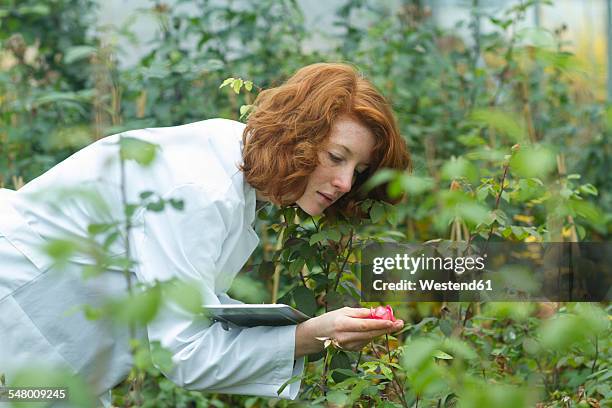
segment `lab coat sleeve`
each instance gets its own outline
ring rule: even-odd
[[[284,383],[295,376],[301,376],[305,359],[294,359],[295,335],[296,326],[240,328],[235,326],[223,328],[220,323],[211,324],[203,318],[195,318],[172,303],[165,303],[153,322],[148,324],[147,330],[150,341],[158,341],[173,354],[173,369],[163,374],[180,386],[188,389],[295,399],[299,390],[300,382],[295,382],[286,387],[280,395],[276,393]],[[232,217],[236,216],[235,208],[226,200],[213,198],[198,186],[188,185],[174,189],[167,197],[182,198],[186,204],[183,211],[168,209],[160,213],[144,213],[142,236],[136,240],[136,249],[139,265],[138,274],[140,280],[149,283],[176,278],[195,283],[199,288],[204,298],[203,303],[227,303],[229,298],[225,295],[218,298],[214,290],[215,263],[225,240]]]

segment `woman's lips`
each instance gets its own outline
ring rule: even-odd
[[[330,196],[327,195],[323,193],[317,191],[318,194],[322,197],[323,197],[326,202],[330,204],[334,202],[333,201]]]

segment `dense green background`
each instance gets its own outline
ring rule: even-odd
[[[460,27],[445,30],[432,24],[429,10],[418,1],[403,1],[393,15],[372,1],[349,0],[336,11],[338,46],[329,51],[304,51],[309,36],[302,13],[295,1],[250,1],[241,6],[201,0],[154,3],[146,10],[160,26],[149,51],[134,67],[120,68],[116,53],[130,52],[131,26],[95,29],[95,2],[90,0],[18,1],[0,1],[0,187],[17,188],[82,147],[103,136],[133,128],[176,125],[213,117],[240,118],[241,106],[250,104],[260,89],[279,84],[301,66],[320,61],[353,62],[391,101],[415,163],[413,174],[380,173],[375,179],[389,182],[390,193],[404,197],[397,206],[376,202],[362,203],[369,219],[309,218],[295,209],[270,209],[260,214],[261,245],[233,287],[234,296],[250,302],[282,300],[313,314],[355,302],[358,297],[356,257],[366,239],[392,239],[403,243],[428,240],[607,241],[612,231],[611,146],[612,113],[583,61],[567,50],[563,25],[554,30],[520,29],[534,1],[513,2],[505,12],[490,16],[474,6],[469,19],[460,24],[468,36],[459,35]],[[532,406],[539,400],[545,407],[600,406],[611,404],[609,308],[591,305],[481,304],[397,304],[395,312],[409,324],[397,338],[381,339],[358,354],[334,350],[310,360],[300,403],[339,406],[434,406],[513,407]],[[160,375],[142,348],[135,347],[137,365],[129,379],[113,391],[116,405],[181,406],[286,406],[292,403],[270,399],[204,394],[177,389]],[[229,86],[218,88],[228,76],[253,81],[253,90]],[[195,4],[201,13],[188,15],[177,7],[181,3]],[[148,296],[146,304],[154,313],[160,296]],[[478,23],[486,20],[495,28],[484,32]],[[155,350],[154,359],[160,364],[164,352]],[[358,23],[365,14],[372,23]],[[151,319],[148,313],[136,323]]]

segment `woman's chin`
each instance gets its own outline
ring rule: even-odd
[[[312,203],[300,203],[299,201],[295,203],[306,213],[311,216],[315,216],[319,215],[323,213],[324,209],[317,205],[313,205]]]

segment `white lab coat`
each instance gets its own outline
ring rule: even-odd
[[[0,370],[9,376],[22,364],[61,366],[83,376],[100,395],[126,377],[131,365],[126,329],[102,320],[88,321],[77,308],[83,304],[98,305],[109,297],[125,294],[125,280],[120,270],[111,269],[99,276],[86,280],[81,279],[82,266],[92,261],[75,255],[60,272],[40,249],[40,245],[52,238],[66,236],[85,237],[88,224],[122,219],[117,134],[98,141],[83,149],[17,191],[0,189]],[[160,145],[156,160],[148,168],[126,161],[126,182],[128,202],[137,202],[140,192],[152,191],[164,197],[184,200],[184,211],[167,208],[160,214],[142,209],[137,211],[131,237],[132,255],[138,263],[133,272],[139,281],[149,283],[177,278],[194,282],[203,294],[203,303],[225,303],[233,301],[225,294],[235,276],[258,244],[258,238],[252,228],[255,214],[255,191],[244,179],[237,167],[241,160],[243,123],[222,119],[213,119],[176,127],[136,130],[123,134]],[[155,320],[147,326],[144,333],[150,341],[158,340],[173,353],[174,369],[165,374],[178,385],[189,389],[275,397],[282,384],[303,371],[303,358],[294,361],[295,326],[242,328],[221,326],[196,319],[172,305],[166,305]],[[280,397],[294,399],[301,383],[295,382],[284,389]],[[112,254],[123,255],[123,236],[110,247]]]

